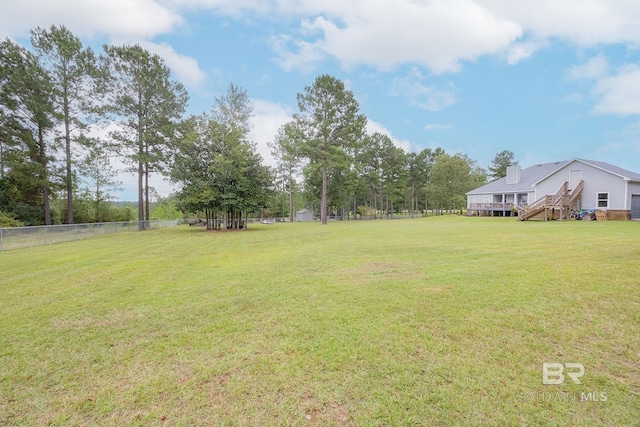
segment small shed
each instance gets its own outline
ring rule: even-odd
[[[313,221],[313,212],[305,208],[296,212],[296,221],[300,222],[304,222]]]

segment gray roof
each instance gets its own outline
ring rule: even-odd
[[[576,158],[569,161],[562,161],[535,165],[527,168],[521,171],[520,182],[516,184],[506,184],[506,177],[501,178],[471,191],[465,194],[470,195],[494,193],[511,193],[533,191],[533,186],[569,163],[576,161],[581,162],[606,171],[632,181],[640,181],[640,174],[621,168],[605,162],[588,160]]]
[[[515,184],[506,184],[506,177],[501,178],[466,193],[467,195],[494,193],[509,193],[533,191],[532,185],[568,163],[567,161],[554,162],[534,165],[522,170],[519,183]]]
[[[605,170],[620,176],[626,179],[634,181],[640,181],[640,174],[615,166],[605,162],[580,159],[573,159]]]

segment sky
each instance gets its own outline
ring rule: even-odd
[[[577,158],[605,161],[640,174],[640,3],[636,0],[103,0],[0,0],[0,34],[27,46],[30,29],[62,24],[98,53],[104,44],[138,44],[162,57],[176,79],[185,85],[190,95],[188,114],[198,114],[210,110],[215,98],[224,94],[231,82],[246,90],[254,105],[251,138],[268,165],[272,162],[267,144],[298,109],[296,97],[320,75],[329,74],[343,81],[359,101],[361,112],[368,116],[368,131],[388,134],[396,145],[410,151],[441,147],[451,154],[464,153],[485,168],[500,150],[511,150],[522,167],[540,163]],[[136,200],[136,178],[123,172],[121,200]],[[172,191],[171,184],[156,176],[151,183],[162,196]]]

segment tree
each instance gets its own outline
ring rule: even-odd
[[[410,190],[411,210],[412,218],[415,210],[418,209],[419,201],[424,197],[424,206],[425,214],[428,208],[427,203],[427,188],[429,181],[432,167],[436,159],[439,155],[444,154],[444,150],[439,147],[433,150],[429,148],[424,149],[418,153],[410,153],[407,166],[408,170],[408,177]]]
[[[106,63],[110,76],[110,89],[107,102],[110,110],[115,116],[122,129],[111,133],[112,138],[119,142],[121,152],[136,170],[138,177],[138,217],[140,221],[139,229],[144,229],[144,219],[149,220],[149,173],[154,172],[164,172],[167,160],[166,156],[167,148],[176,137],[178,122],[185,110],[188,97],[183,85],[170,80],[170,70],[159,56],[148,52],[136,44],[135,46],[104,46],[106,54]]]
[[[279,129],[274,141],[270,143],[271,153],[276,161],[276,175],[281,181],[283,192],[283,205],[284,203],[284,192],[288,187],[289,205],[289,221],[293,223],[294,217],[294,185],[295,187],[294,175],[297,171],[299,164],[298,140],[300,136],[294,124],[288,122]],[[282,213],[284,217],[284,207]]]
[[[93,109],[92,105],[96,98],[94,79],[97,75],[96,59],[91,48],[84,48],[79,38],[75,36],[64,26],[58,27],[54,25],[49,30],[37,28],[31,32],[31,42],[51,81],[54,106],[59,115],[64,127],[63,132],[65,163],[65,176],[64,181],[67,200],[67,224],[73,224],[73,190],[74,186],[72,164],[72,144],[76,131],[81,131],[85,128],[87,117]]]
[[[240,229],[242,222],[242,213],[255,212],[264,207],[271,194],[269,189],[272,179],[267,167],[262,165],[262,159],[253,145],[246,139],[250,129],[251,106],[245,91],[234,85],[230,85],[227,94],[216,99],[212,113],[190,118],[187,123],[185,135],[176,145],[171,174],[172,180],[182,187],[177,195],[180,209],[191,212],[205,212],[208,228],[216,227],[220,213],[224,216],[227,228]]]
[[[45,224],[49,226],[52,222],[50,204],[53,170],[52,142],[50,134],[57,119],[53,104],[53,85],[48,75],[39,63],[38,58],[23,47],[7,39],[0,44],[0,106],[4,144],[11,146],[11,158],[3,161],[10,164],[13,187],[23,202],[30,206],[41,205]]]
[[[317,78],[312,86],[305,87],[304,92],[297,95],[298,106],[301,113],[294,115],[295,124],[302,136],[301,154],[309,160],[309,166],[321,170],[322,180],[320,208],[321,224],[327,224],[327,200],[328,174],[329,168],[344,160],[346,149],[362,137],[366,123],[366,117],[358,113],[359,106],[352,92],[345,89],[343,82],[329,75],[322,75]]]
[[[476,165],[476,162],[470,159],[465,155],[461,154],[457,154],[453,156],[446,154],[441,154],[436,160],[431,170],[430,179],[428,186],[429,197],[434,203],[437,209],[443,209],[456,210],[466,206],[466,192],[484,184],[486,181],[486,171]]]
[[[515,160],[515,156],[513,152],[506,150],[504,150],[498,153],[497,153],[488,169],[490,173],[490,177],[494,180],[507,176],[507,168],[512,165],[517,165],[518,161]]]
[[[381,181],[383,192],[383,197],[386,197],[386,203],[384,210],[387,215],[393,215],[394,209],[394,203],[401,190],[404,185],[405,171],[405,167],[407,158],[404,150],[394,145],[390,137],[386,135],[380,135]]]
[[[361,160],[360,160],[363,176],[369,191],[369,206],[373,208],[374,217],[377,218],[378,206],[378,200],[382,200],[381,194],[382,170],[382,150],[384,135],[380,133],[365,136],[363,148],[361,152]],[[379,211],[382,211],[381,206]]]
[[[103,145],[96,141],[85,143],[85,145],[91,147],[83,162],[85,173],[88,179],[88,186],[86,192],[87,198],[91,200],[94,204],[95,210],[95,217],[91,219],[96,222],[100,222],[107,219],[101,217],[101,207],[104,203],[114,199],[110,192],[121,190],[119,186],[122,183],[116,180],[118,174],[116,170],[111,166],[109,154],[104,150]]]

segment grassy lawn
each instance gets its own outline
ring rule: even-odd
[[[108,235],[82,241],[0,253],[0,425],[219,425],[232,426],[575,425],[640,425],[640,222],[518,222],[513,219],[439,217],[413,220],[257,225],[245,232],[213,233],[190,227]],[[585,372],[577,385],[567,376],[564,385],[542,384],[542,363],[583,363]]]

